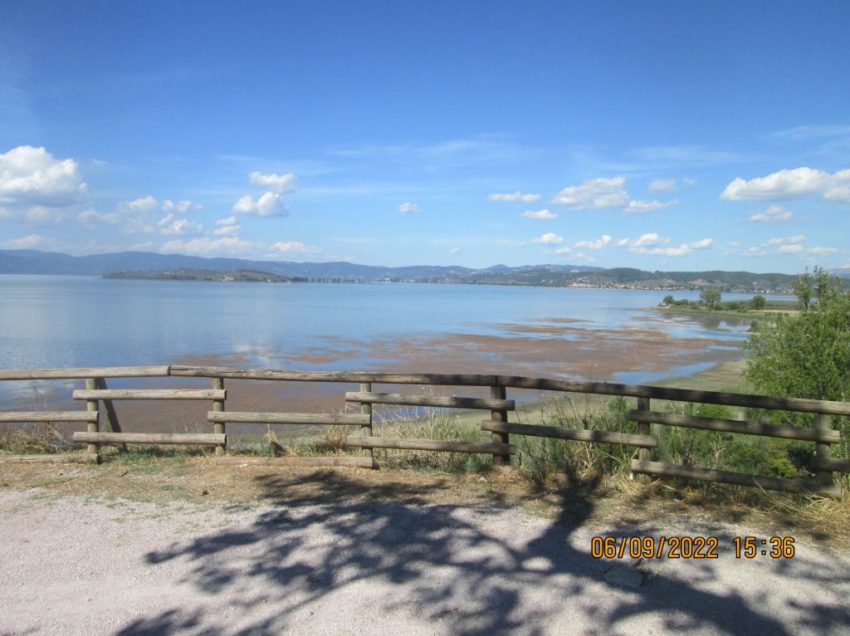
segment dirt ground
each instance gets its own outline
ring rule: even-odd
[[[530,634],[741,633],[766,634],[850,634],[850,549],[845,542],[780,510],[722,507],[686,498],[664,497],[638,485],[610,490],[562,484],[545,493],[534,493],[512,467],[476,476],[388,470],[279,468],[218,465],[204,458],[112,461],[100,466],[0,464],[0,634],[205,634],[352,633],[475,634],[513,632]],[[717,559],[653,558],[593,558],[590,542],[597,535],[624,537],[716,536]],[[735,558],[734,537],[794,537],[794,558]]]

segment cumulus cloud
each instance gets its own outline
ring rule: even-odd
[[[523,193],[518,190],[512,193],[494,193],[488,195],[489,200],[493,201],[512,202],[519,202],[532,203],[537,201],[541,198],[541,194],[537,193]]]
[[[90,209],[82,212],[77,215],[77,219],[80,223],[89,228],[93,228],[99,225],[108,224],[115,224],[121,221],[122,215],[116,212],[108,213],[98,213],[95,209]]]
[[[629,196],[625,189],[625,177],[614,177],[612,178],[599,178],[587,180],[581,186],[573,186],[565,188],[554,197],[553,202],[566,205],[574,209],[595,209],[627,206]]]
[[[166,235],[196,235],[201,233],[203,229],[202,225],[197,222],[182,218],[177,218],[173,213],[167,215],[157,222],[157,226],[161,234]]]
[[[850,203],[850,168],[830,174],[825,171],[808,167],[800,167],[792,169],[783,169],[765,176],[748,180],[738,177],[728,184],[720,197],[729,200],[784,200],[818,193],[826,200]]]
[[[167,241],[159,251],[166,253],[178,253],[202,255],[221,254],[240,255],[255,252],[257,246],[252,242],[236,237],[224,237],[218,238],[200,237],[187,240],[179,239]]]
[[[683,243],[679,245],[670,245],[670,239],[663,237],[656,233],[644,233],[636,240],[626,239],[619,241],[618,245],[623,246],[633,253],[650,255],[675,256],[683,256],[695,250],[701,250],[710,248],[713,244],[713,239],[706,238],[688,243]]]
[[[611,235],[602,235],[599,239],[592,241],[582,241],[575,243],[575,247],[583,249],[599,250],[605,247],[611,243],[612,239]]]
[[[567,187],[560,191],[553,199],[553,203],[565,205],[575,210],[621,208],[628,214],[641,214],[673,205],[675,201],[666,202],[632,199],[625,187],[626,177],[620,177],[590,179],[578,186]]]
[[[402,214],[406,214],[410,215],[415,214],[419,214],[422,210],[418,204],[407,202],[400,204],[397,210]]]
[[[164,212],[175,212],[183,214],[193,211],[200,210],[202,206],[189,200],[184,200],[176,201],[166,200],[162,202],[161,209]]]
[[[270,247],[270,250],[275,253],[285,253],[314,254],[322,252],[322,248],[315,246],[309,246],[299,241],[281,241],[273,243]]]
[[[554,245],[563,243],[564,239],[563,237],[551,232],[543,234],[539,237],[534,239],[533,243],[537,244],[550,245]]]
[[[287,212],[281,200],[281,194],[272,191],[268,191],[256,199],[250,195],[246,195],[242,197],[233,205],[232,210],[235,214],[248,215],[263,217],[286,216]]]
[[[11,249],[30,249],[44,242],[45,238],[40,235],[36,234],[31,234],[20,238],[9,240],[4,243],[4,247]]]
[[[780,245],[797,244],[804,242],[806,239],[806,235],[794,235],[796,236],[770,238],[767,244],[776,246]]]
[[[552,212],[548,209],[542,209],[537,211],[527,210],[520,215],[524,218],[538,220],[553,220],[559,217],[557,214]]]
[[[757,222],[778,222],[790,220],[794,215],[788,210],[778,205],[770,205],[769,207],[761,211],[753,213],[748,217],[750,221]]]
[[[667,207],[677,202],[675,201],[669,201],[665,202],[653,200],[630,200],[624,209],[627,214],[642,214]]]
[[[0,203],[8,205],[43,205],[53,207],[66,207],[80,202],[86,192],[86,185],[81,179],[77,171],[78,165],[73,159],[56,160],[44,147],[20,146],[0,155]]]
[[[649,192],[655,193],[658,192],[672,192],[677,190],[677,179],[660,179],[650,182],[648,188]]]
[[[258,171],[250,172],[249,180],[251,184],[259,185],[264,187],[275,193],[282,194],[295,191],[295,177],[294,173],[278,174],[271,173],[265,174]]]

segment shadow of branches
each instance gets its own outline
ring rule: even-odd
[[[305,476],[257,476],[270,505],[247,527],[227,527],[146,555],[150,568],[174,561],[186,562],[186,582],[212,601],[224,594],[231,609],[229,615],[176,606],[127,625],[119,634],[216,633],[276,634],[285,631],[395,631],[394,619],[411,621],[411,630],[459,634],[528,633],[628,633],[658,630],[706,633],[796,634],[802,631],[825,633],[850,627],[850,615],[840,599],[850,585],[846,567],[822,568],[823,563],[738,562],[725,553],[720,560],[657,562],[593,559],[589,552],[590,529],[583,527],[594,509],[592,495],[597,484],[575,482],[561,491],[558,517],[549,522],[527,518],[494,494],[486,507],[427,504],[420,485],[397,483],[375,485],[360,481],[355,473],[321,471]],[[754,581],[777,568],[790,568],[784,575],[811,585],[811,598],[747,594],[727,582],[749,576]],[[627,536],[636,530],[623,526],[606,532]],[[721,560],[736,568],[730,576],[720,573]],[[642,528],[640,534],[669,534],[662,528]],[[720,536],[721,545],[731,550],[731,536]]]

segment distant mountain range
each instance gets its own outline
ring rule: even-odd
[[[122,272],[143,272],[188,269],[219,271],[250,270],[287,277],[326,282],[416,282],[578,287],[632,288],[674,290],[697,289],[710,286],[729,292],[758,293],[779,293],[791,291],[794,276],[783,274],[759,274],[747,272],[706,271],[698,272],[653,272],[630,268],[603,268],[575,265],[543,265],[512,267],[497,265],[482,270],[456,266],[421,266],[389,267],[361,265],[346,262],[304,263],[285,261],[262,261],[232,258],[209,258],[176,254],[163,254],[144,252],[125,252],[75,257],[66,254],[33,250],[0,250],[0,274],[111,275]],[[850,269],[834,272],[850,278]]]

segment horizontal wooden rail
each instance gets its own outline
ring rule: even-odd
[[[408,395],[392,393],[348,392],[345,395],[345,401],[375,404],[404,405],[430,407],[437,407],[471,409],[502,410],[515,410],[514,400],[440,396]]]
[[[491,386],[496,384],[498,376],[492,375],[458,374],[404,374],[353,372],[303,372],[280,370],[252,369],[179,365],[171,365],[171,375],[189,377],[219,377],[233,379],[247,379],[293,381],[361,384],[362,383],[397,384],[446,385],[465,386]]]
[[[399,439],[376,437],[349,437],[344,446],[355,448],[376,448],[436,451],[471,453],[482,453],[500,455],[509,455],[516,452],[516,448],[512,445],[492,442],[465,442],[449,440],[439,440],[403,438]]]
[[[594,443],[608,443],[619,444],[650,448],[657,447],[658,443],[654,437],[645,435],[582,429],[572,429],[557,427],[519,424],[486,420],[481,423],[482,430],[494,432],[507,433],[541,437],[562,439]]]
[[[149,376],[218,377],[222,378],[322,382],[408,384],[466,386],[498,386],[541,391],[550,391],[659,399],[674,401],[719,404],[749,408],[781,410],[850,416],[850,403],[833,401],[694,390],[676,388],[601,382],[583,382],[520,376],[464,374],[406,374],[343,372],[302,372],[279,370],[262,370],[207,366],[172,365],[158,366],[47,369],[16,369],[0,370],[0,380],[66,379],[104,377],[142,377]]]
[[[333,456],[306,457],[300,456],[264,457],[220,456],[209,459],[214,463],[231,465],[288,466],[311,467],[322,466],[374,468],[374,462],[371,457]]]
[[[0,380],[29,380],[52,379],[75,379],[104,377],[105,378],[130,377],[160,377],[169,375],[169,366],[160,366],[110,367],[49,369],[0,369]]]
[[[814,481],[784,479],[734,472],[701,468],[676,464],[646,461],[636,459],[631,462],[631,472],[660,476],[681,478],[746,486],[753,486],[766,489],[800,493],[807,492],[820,492],[834,496],[840,496],[840,487],[834,486],[823,486]]]
[[[831,459],[823,459],[817,462],[817,467],[822,469],[847,473],[850,473],[850,460],[840,460],[829,458]]]
[[[18,455],[12,455],[0,454],[0,463],[42,464],[47,463],[97,463],[99,460],[99,455],[91,453],[58,453],[56,454]]]
[[[73,399],[90,401],[101,400],[226,400],[226,390],[202,389],[108,389],[104,390],[73,390]]]
[[[72,437],[73,441],[78,442],[101,444],[132,444],[173,445],[208,445],[213,446],[226,444],[226,434],[198,434],[194,433],[184,434],[138,433],[78,432],[74,432]]]
[[[66,412],[0,412],[0,422],[91,422],[93,423],[98,421],[98,411],[68,411]]]
[[[233,423],[258,423],[304,425],[354,425],[359,426],[368,425],[370,420],[368,415],[356,414],[291,413],[267,412],[228,412],[212,411],[207,413],[207,418],[210,422]]]
[[[826,443],[838,443],[841,439],[840,431],[830,429],[826,430],[775,425],[767,423],[720,419],[690,416],[671,413],[663,413],[650,411],[632,410],[629,414],[629,419],[636,422],[651,423],[713,431],[737,433],[807,441],[816,441]]]

